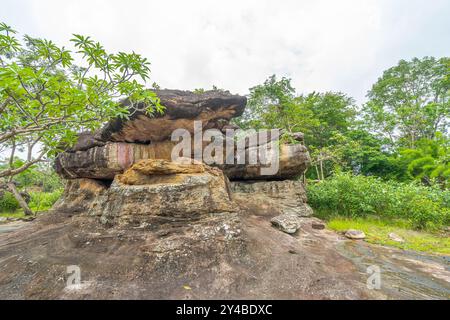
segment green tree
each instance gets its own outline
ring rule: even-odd
[[[399,160],[397,153],[384,147],[389,143],[386,139],[381,138],[359,127],[348,132],[346,136],[347,141],[343,147],[343,161],[346,165],[346,168],[357,174],[368,176],[375,176],[387,179],[392,179],[401,181],[405,180],[406,170]]]
[[[63,187],[63,183],[60,177],[56,173],[53,168],[51,161],[42,161],[31,166],[26,170],[14,176],[14,180],[18,188],[24,191],[32,190],[37,189],[43,192],[52,192],[59,189]],[[25,164],[25,160],[16,157],[13,164],[14,167],[19,167]],[[9,159],[0,164],[0,170],[6,170],[9,166]]]
[[[76,141],[78,131],[94,130],[113,117],[129,117],[129,109],[119,102],[127,96],[132,104],[144,102],[148,112],[163,111],[154,92],[145,89],[141,81],[146,81],[150,75],[149,62],[138,54],[120,52],[116,54],[107,53],[100,43],[94,41],[89,37],[76,35],[71,39],[76,51],[76,55],[63,47],[59,47],[51,41],[35,38],[25,35],[22,42],[16,38],[16,31],[2,22],[0,29],[0,151],[9,153],[7,167],[0,170],[0,177],[16,197],[27,215],[32,213],[17,191],[13,178],[39,162],[54,155],[60,151],[61,145],[71,145]],[[18,151],[26,152],[26,159],[20,164],[14,161]],[[80,67],[74,63],[75,55],[82,61]]]
[[[412,178],[422,180],[426,185],[431,185],[435,183],[439,184],[443,188],[449,187],[450,175],[450,140],[438,133],[437,138],[433,140],[429,139],[422,139],[417,141],[415,149],[404,149],[400,151],[401,159],[407,168],[407,172]]]
[[[313,121],[311,112],[304,108],[295,98],[295,89],[292,87],[290,79],[283,77],[278,81],[276,75],[272,75],[262,84],[251,88],[246,109],[243,115],[234,122],[242,128],[247,128],[260,129],[265,128],[269,129],[276,128],[283,129],[288,132],[291,133],[305,127],[306,122]]]
[[[450,84],[449,80],[450,68],[450,57],[436,59],[432,57],[426,57],[422,59],[415,58],[410,61],[401,60],[398,65],[388,69],[383,74],[373,86],[368,95],[369,100],[364,109],[365,118],[371,130],[387,137],[393,145],[407,146],[414,149],[417,141],[422,138],[434,139],[437,131],[448,135],[448,129],[450,113]]]
[[[338,143],[336,137],[346,133],[354,123],[356,112],[353,99],[342,93],[329,92],[325,93],[313,93],[306,95],[297,95],[291,84],[291,80],[283,77],[279,81],[276,76],[272,75],[263,84],[250,88],[247,107],[242,117],[234,121],[241,127],[258,129],[265,128],[276,128],[283,129],[284,133],[283,138],[289,141],[289,137],[292,133],[300,131],[305,134],[305,142],[308,146],[313,157],[313,165],[315,169],[316,178],[322,179],[331,172],[332,166],[340,162],[341,151],[332,149]]]
[[[348,133],[355,124],[356,110],[353,99],[342,93],[338,92],[334,92],[318,93],[314,92],[305,96],[299,96],[296,100],[306,109],[312,113],[312,117],[315,121],[305,123],[306,130],[305,137],[308,145],[319,149],[325,147],[330,146],[333,136],[338,133],[344,135]]]

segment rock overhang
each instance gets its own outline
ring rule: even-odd
[[[55,162],[56,171],[64,178],[68,179],[87,178],[106,180],[113,180],[116,174],[121,174],[137,161],[145,159],[158,159],[171,160],[173,148],[178,142],[171,141],[172,133],[176,130],[182,129],[194,136],[193,143],[195,139],[195,122],[201,122],[202,135],[209,129],[215,129],[221,136],[220,141],[226,145],[225,132],[229,129],[236,129],[229,120],[243,114],[247,101],[246,97],[232,94],[227,91],[216,90],[200,93],[178,90],[155,90],[165,109],[163,114],[157,113],[150,115],[144,114],[142,105],[131,106],[129,119],[113,119],[95,133],[81,133],[75,146],[58,155]],[[233,164],[223,161],[207,163],[221,169],[230,180],[280,180],[292,178],[299,176],[306,170],[310,162],[309,154],[303,143],[303,134],[295,133],[292,137],[298,144],[281,144],[279,151],[279,168],[277,172],[268,175],[262,174],[266,167],[258,159],[257,163],[240,164],[235,153]],[[245,158],[250,159],[250,153],[259,154],[259,149],[269,149],[273,139],[278,139],[279,133],[274,138],[269,130],[269,136],[267,140],[262,142],[250,138],[259,135],[251,132],[244,149]],[[225,153],[222,158],[228,158],[227,150],[223,149]],[[193,158],[195,151],[191,150],[192,154],[184,155]],[[124,105],[130,105],[129,101],[123,101]],[[238,149],[235,143],[234,150]]]
[[[192,132],[192,121],[201,120],[205,128],[221,128],[233,118],[243,115],[247,101],[246,97],[232,94],[227,91],[218,90],[206,91],[202,94],[189,91],[164,89],[166,90],[155,90],[161,105],[165,107],[163,113],[154,112],[153,114],[148,114],[144,111],[146,107],[141,103],[132,106],[126,98],[122,103],[129,108],[129,115],[128,119],[119,118],[113,119],[107,123],[100,129],[95,132],[86,132],[80,133],[78,141],[72,148],[68,148],[66,152],[84,151],[95,146],[102,146],[109,141],[116,142],[139,143],[147,144],[170,139],[171,133],[176,129],[183,128]]]

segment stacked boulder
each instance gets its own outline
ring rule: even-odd
[[[130,107],[131,116],[127,119],[114,119],[96,132],[81,133],[75,146],[59,154],[55,162],[56,172],[68,181],[65,193],[56,210],[82,211],[98,217],[104,224],[115,225],[151,226],[155,228],[168,222],[175,224],[199,221],[212,214],[222,217],[235,217],[236,213],[251,203],[268,210],[277,215],[271,222],[286,232],[295,232],[299,225],[298,218],[311,215],[311,210],[306,203],[305,191],[302,183],[296,179],[306,170],[310,160],[306,147],[302,143],[302,134],[295,134],[296,144],[282,144],[279,148],[279,170],[271,175],[261,175],[262,164],[211,163],[210,166],[198,161],[172,162],[172,150],[177,143],[171,140],[172,131],[182,128],[194,135],[194,121],[202,121],[202,130],[215,129],[225,135],[226,130],[234,127],[229,123],[232,118],[243,114],[247,98],[224,91],[208,91],[200,94],[187,91],[173,90],[156,90],[157,94],[166,110],[161,114],[147,115],[141,105]],[[246,145],[246,153],[263,143],[258,141],[256,145]],[[240,228],[234,223],[235,227],[228,230],[232,234]],[[194,153],[184,157],[194,158]]]

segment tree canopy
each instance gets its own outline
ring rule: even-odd
[[[143,82],[147,81],[150,74],[149,63],[147,59],[134,52],[108,53],[102,45],[89,37],[75,34],[71,40],[75,53],[48,40],[25,35],[21,41],[17,36],[17,32],[4,23],[0,24],[0,151],[9,153],[9,162],[0,171],[0,177],[13,188],[12,178],[44,159],[52,156],[61,150],[61,146],[71,145],[75,142],[80,131],[94,130],[113,117],[129,117],[129,109],[120,103],[121,99],[128,98],[131,104],[142,102],[147,106],[147,112],[159,112],[163,110],[154,92],[145,89]],[[14,160],[19,151],[25,152],[26,158],[21,163]]]
[[[423,138],[428,139],[435,139],[437,131],[447,135],[450,116],[450,84],[449,80],[450,66],[450,59],[446,57],[439,59],[431,57],[426,57],[422,59],[415,58],[410,61],[401,60],[397,65],[386,70],[368,93],[369,100],[364,109],[365,118],[369,129],[389,138],[392,145],[397,144],[414,148],[417,141]]]
[[[287,134],[301,130],[305,135],[305,140],[313,159],[314,170],[307,172],[310,178],[322,180],[337,170],[351,171],[356,174],[371,175],[401,181],[415,179],[427,184],[437,184],[444,188],[448,187],[449,167],[450,81],[450,59],[446,57],[438,59],[431,57],[425,57],[421,59],[415,58],[410,61],[401,60],[397,65],[385,71],[367,94],[368,102],[360,107],[356,106],[354,99],[340,92],[311,93],[298,95],[289,78],[282,77],[279,81],[274,74],[261,85],[250,88],[248,106],[243,116],[235,122],[243,128],[283,128]]]

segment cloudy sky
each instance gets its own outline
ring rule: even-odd
[[[135,51],[147,57],[152,63],[152,80],[164,88],[192,89],[197,88],[210,88],[214,85],[241,94],[246,94],[249,88],[264,81],[271,74],[290,77],[299,93],[315,91],[342,91],[356,98],[358,102],[363,102],[366,92],[386,68],[396,64],[398,60],[429,55],[438,57],[450,55],[450,0],[351,0],[309,1],[290,0],[271,1],[257,0],[223,1],[207,0],[178,1],[156,0],[1,0],[0,19],[20,32],[53,40],[62,45],[68,45],[72,32],[91,36],[102,43],[110,51]]]

